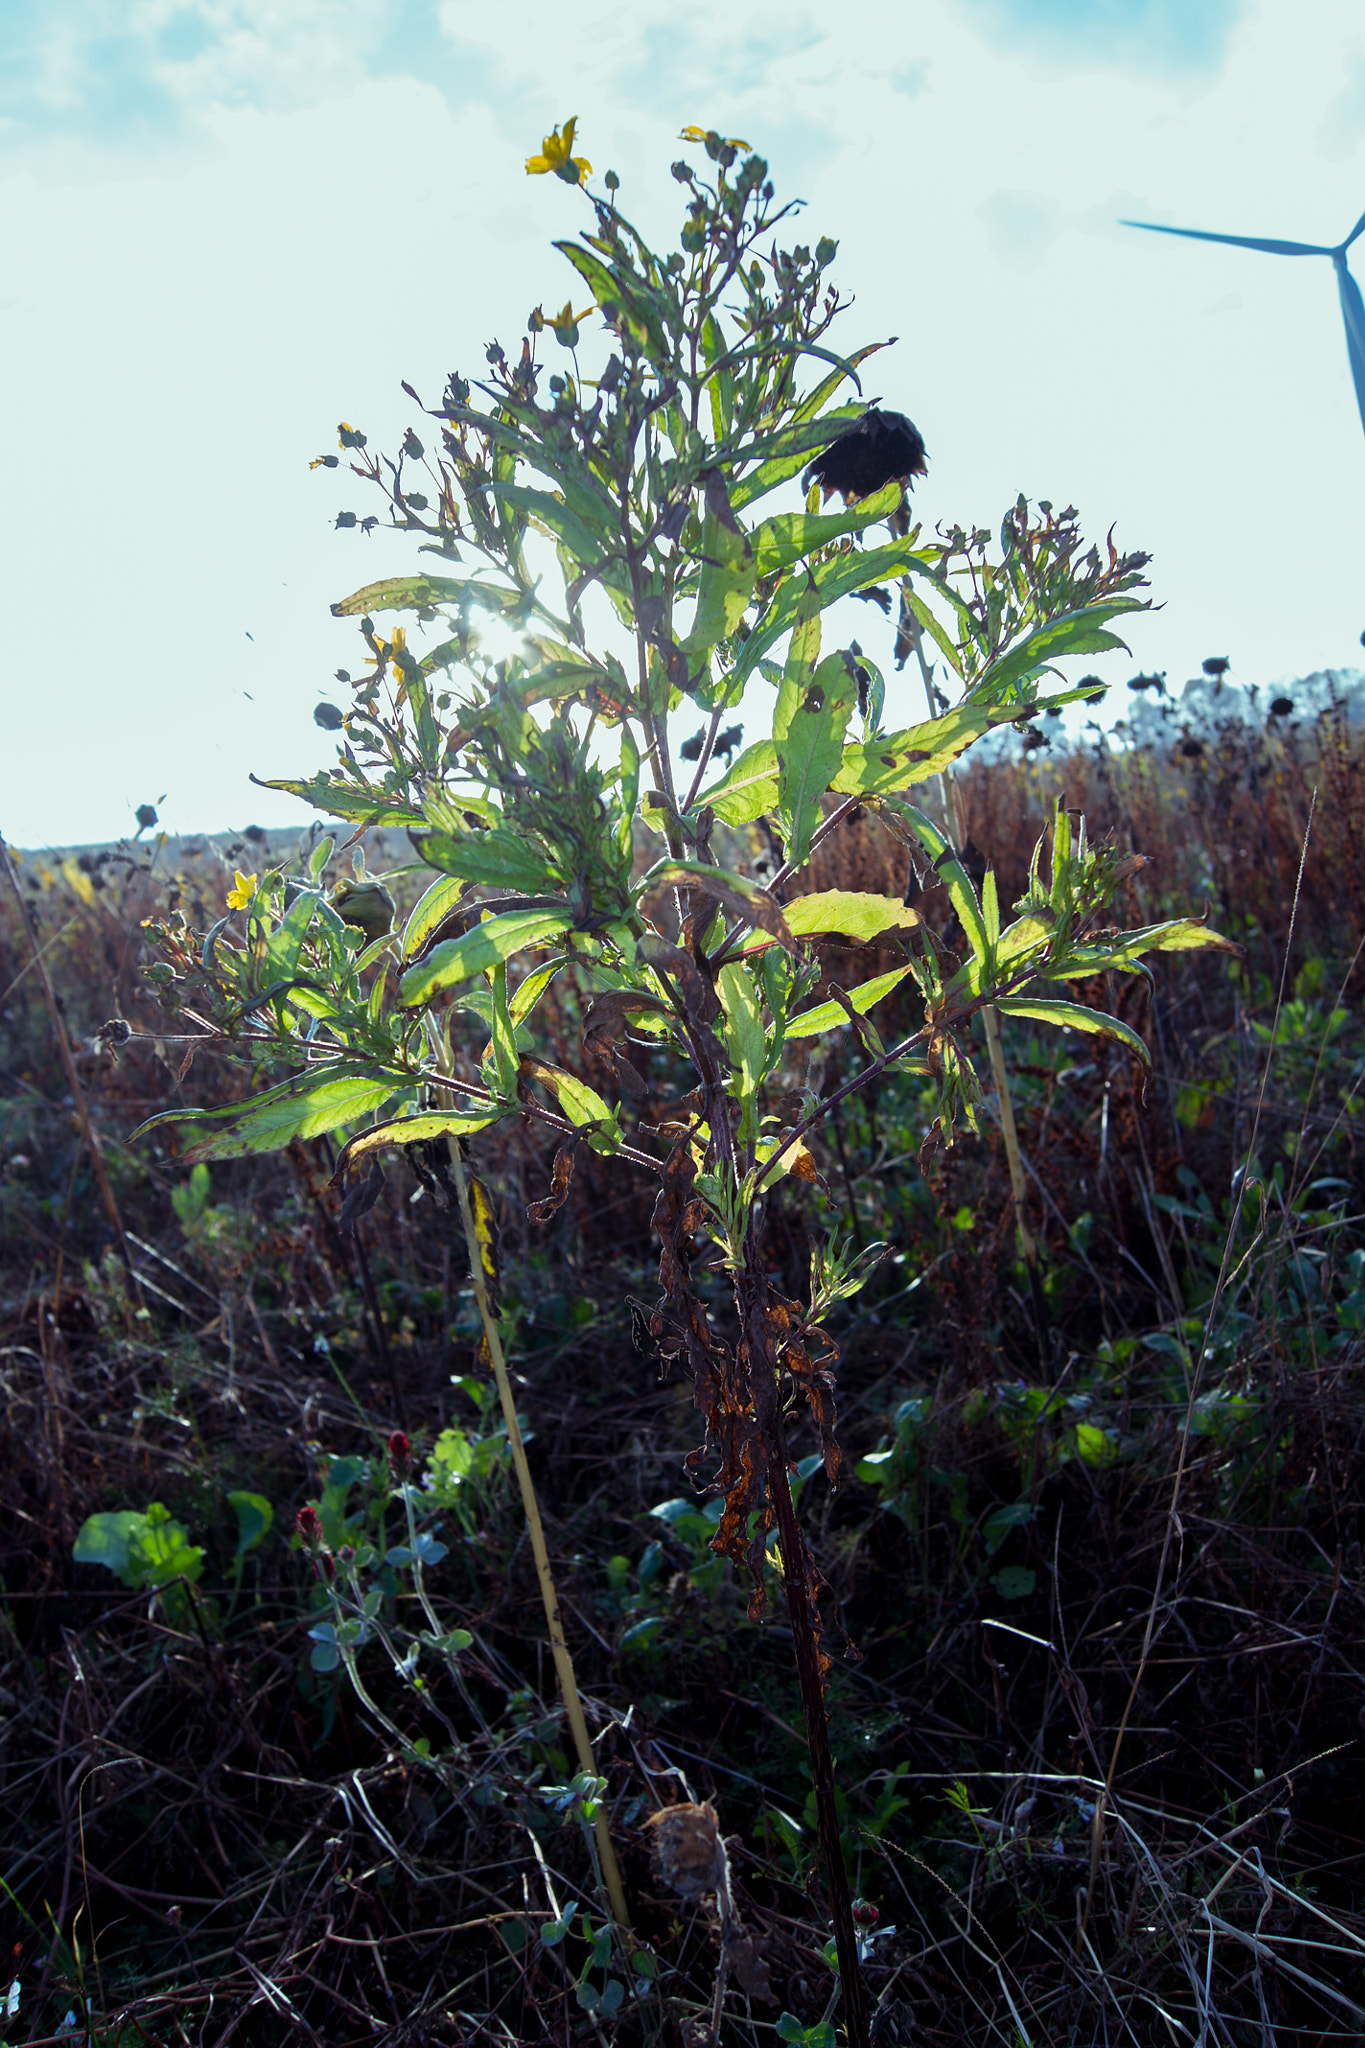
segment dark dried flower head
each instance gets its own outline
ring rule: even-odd
[[[1275,717],[1285,717],[1291,715],[1294,709],[1293,700],[1284,696],[1277,696],[1270,705],[1270,714]]]
[[[873,495],[892,480],[908,487],[914,477],[927,474],[926,446],[917,428],[905,415],[872,408],[816,458],[802,479],[804,489],[817,481],[826,499],[837,492],[849,503]]]

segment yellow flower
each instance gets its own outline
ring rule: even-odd
[[[257,890],[258,878],[256,874],[246,875],[239,870],[235,874],[235,886],[228,893],[226,901],[230,909],[245,909],[251,904]]]
[[[586,158],[573,156],[572,151],[577,117],[573,116],[565,123],[562,136],[558,124],[551,135],[543,138],[542,153],[529,157],[526,161],[527,174],[538,175],[553,172],[567,182],[578,184],[584,175],[591,173],[592,166]]]
[[[694,124],[689,124],[680,131],[681,139],[704,145],[708,138],[708,134],[716,131],[708,131]],[[721,146],[734,148],[745,153],[751,153],[751,145],[739,138],[724,138]]]

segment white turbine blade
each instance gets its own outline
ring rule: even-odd
[[[1121,225],[1208,242],[1226,244],[1279,255],[1301,256],[1312,254],[1333,255],[1334,251],[1326,246],[1183,229],[1138,221],[1122,220]]]

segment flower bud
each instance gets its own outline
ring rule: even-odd
[[[402,1431],[395,1431],[387,1442],[391,1469],[395,1481],[401,1482],[405,1477],[410,1466],[411,1450],[409,1439]]]

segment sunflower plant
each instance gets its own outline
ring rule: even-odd
[[[375,877],[326,893],[327,842],[301,876],[237,877],[228,915],[207,935],[164,923],[160,969],[196,1026],[280,1075],[197,1147],[196,1157],[240,1156],[334,1130],[344,1136],[337,1174],[354,1185],[393,1147],[460,1166],[469,1140],[505,1120],[528,1119],[553,1145],[540,1218],[564,1201],[585,1149],[652,1183],[662,1264],[653,1336],[692,1376],[707,1435],[688,1463],[697,1486],[724,1500],[713,1546],[750,1577],[759,1618],[770,1557],[779,1561],[803,1696],[848,2039],[866,2041],[856,1935],[841,1850],[823,1692],[822,1582],[788,1485],[795,1437],[808,1428],[836,1484],[835,1349],[821,1318],[864,1277],[834,1250],[816,1253],[806,1300],[785,1298],[760,1254],[765,1201],[784,1176],[820,1183],[822,1126],[843,1095],[897,1068],[926,1077],[944,1142],[980,1101],[969,1026],[982,1008],[1115,1037],[1146,1058],[1136,1033],[1064,992],[1103,970],[1138,971],[1149,952],[1225,944],[1194,919],[1117,932],[1104,920],[1126,865],[1059,810],[1024,897],[1007,915],[991,872],[975,884],[951,838],[939,781],[981,736],[1092,692],[1062,679],[1057,662],[1119,646],[1114,622],[1143,605],[1145,556],[1083,542],[1074,511],[1016,501],[995,529],[948,527],[926,536],[911,520],[906,486],[924,467],[919,433],[868,393],[869,366],[887,344],[836,345],[835,241],[797,242],[764,160],[743,141],[692,128],[673,171],[683,209],[676,247],[654,250],[621,209],[613,172],[595,189],[570,119],[526,163],[582,190],[585,231],[556,245],[588,307],[532,314],[517,348],[490,347],[477,375],[453,374],[389,456],[345,424],[341,450],[416,557],[411,574],[370,584],[332,606],[364,640],[332,768],[274,784],[361,834],[378,826],[406,831],[427,884],[404,920],[357,916],[353,890],[391,902]],[[947,887],[962,937],[950,953],[898,897],[809,888],[810,857],[861,810],[878,815]],[[931,642],[955,689],[923,723],[891,726],[876,660],[829,631],[836,601],[869,592],[900,612],[892,656]],[[547,1056],[538,1014],[553,984],[575,990],[596,1082]],[[825,978],[817,943],[828,937],[898,949],[894,967],[846,988]],[[807,1086],[808,1055],[831,1033],[853,1034],[857,1072],[823,1097]],[[897,986],[919,1006],[913,1029],[883,1035],[876,1007]],[[738,708],[762,730],[722,768]]]

